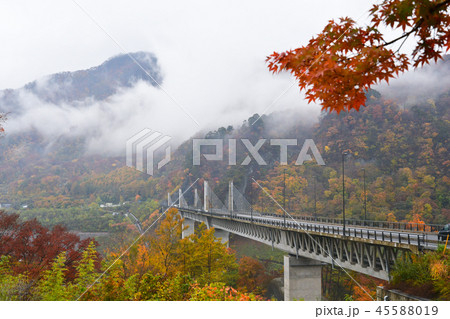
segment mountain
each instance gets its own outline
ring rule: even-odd
[[[46,76],[29,83],[21,88],[0,91],[0,114],[6,113],[7,121],[2,123],[5,127],[5,133],[0,135],[0,174],[3,178],[0,184],[0,194],[11,194],[11,184],[23,178],[28,181],[31,176],[41,175],[38,171],[43,170],[46,176],[53,175],[52,170],[56,169],[61,180],[57,187],[61,187],[66,181],[94,170],[111,167],[117,161],[106,157],[94,160],[86,154],[86,141],[89,137],[96,136],[96,129],[102,124],[113,128],[113,124],[105,124],[105,117],[114,122],[110,100],[119,95],[132,90],[140,83],[145,83],[140,87],[144,90],[158,86],[155,82],[162,83],[162,77],[157,58],[151,53],[143,52],[118,55],[107,60],[100,65],[88,69],[71,72],[63,72]],[[129,103],[125,97],[124,102],[116,111],[118,117],[127,112]],[[61,121],[71,117],[74,113],[80,114],[78,123],[67,124]],[[42,128],[67,127],[67,132],[61,131],[42,132]],[[99,103],[102,112],[91,112]],[[74,128],[78,125],[82,134],[74,134]],[[93,123],[90,127],[83,126],[85,122]],[[54,115],[64,110],[64,114],[58,117]],[[86,114],[91,114],[91,121],[87,120]],[[0,204],[6,200],[1,198]]]
[[[157,59],[153,54],[146,52],[137,52],[133,53],[118,55],[109,59],[100,65],[88,69],[71,72],[62,72],[43,77],[27,84],[23,87],[18,89],[7,89],[0,92],[0,112],[11,113],[19,112],[26,106],[22,96],[29,94],[46,103],[59,104],[67,104],[76,105],[76,103],[87,99],[91,99],[99,101],[104,100],[116,93],[122,88],[129,88],[135,85],[139,81],[144,81],[154,86],[158,86],[155,82],[162,83],[162,77]]]

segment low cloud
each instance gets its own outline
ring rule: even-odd
[[[40,133],[49,146],[62,136],[73,137],[84,137],[86,142],[86,151],[90,154],[100,154],[110,156],[124,156],[126,140],[144,128],[150,128],[171,136],[175,144],[181,143],[200,131],[216,130],[218,127],[232,125],[236,127],[255,113],[264,114],[277,113],[267,124],[271,126],[268,132],[279,132],[288,130],[292,125],[300,123],[307,126],[317,121],[320,113],[320,107],[313,104],[308,105],[288,74],[277,75],[275,79],[265,68],[263,64],[250,68],[238,78],[217,78],[213,84],[206,78],[202,77],[181,79],[172,77],[168,74],[163,83],[164,87],[170,87],[170,91],[152,86],[147,81],[138,81],[133,87],[119,89],[117,93],[100,102],[90,97],[82,101],[67,103],[53,103],[42,100],[30,90],[18,89],[17,99],[21,109],[12,110],[5,125],[7,135],[19,134],[33,129]],[[448,90],[450,82],[450,63],[442,62],[402,75],[388,85],[381,85],[375,88],[381,92],[384,97],[394,99],[406,107],[422,102]],[[56,94],[70,82],[56,88],[44,78],[36,82],[38,90]]]
[[[408,72],[400,75],[398,78],[390,81],[389,85],[383,84],[376,88],[384,97],[393,99],[401,105],[405,107],[409,107],[420,104],[431,98],[436,98],[437,96],[450,90],[450,57],[446,56],[445,61],[441,60],[437,63],[431,62],[431,64]]]
[[[271,90],[267,90],[267,81],[249,81],[247,86],[237,83],[230,87],[230,96],[223,96],[219,92],[198,90],[202,97],[197,104],[180,102],[175,103],[170,92],[166,92],[143,81],[139,81],[132,88],[120,89],[117,93],[102,101],[97,101],[91,98],[77,102],[56,104],[40,100],[36,95],[25,89],[18,90],[18,101],[21,106],[20,110],[11,113],[4,127],[9,136],[33,130],[40,133],[48,145],[63,136],[72,137],[84,137],[86,141],[86,151],[90,154],[100,154],[110,156],[121,156],[125,154],[125,141],[144,128],[150,128],[172,136],[175,144],[183,142],[199,131],[214,130],[221,126],[233,125],[238,126],[251,115],[265,110],[269,113],[274,111],[282,113],[294,108],[299,121],[314,122],[320,113],[320,107],[311,104],[300,109],[299,104],[306,105],[295,86],[271,106],[272,103],[289,84],[287,76],[285,81],[278,81]],[[40,90],[52,91],[51,87],[45,87],[45,81],[38,81]],[[278,123],[283,128],[292,124]],[[192,89],[188,84],[185,89]],[[192,119],[185,111],[192,114]],[[193,119],[199,122],[199,127]],[[263,80],[270,79],[270,75]]]

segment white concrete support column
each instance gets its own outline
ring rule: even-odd
[[[198,200],[199,198],[197,189],[195,187],[194,192],[194,206],[197,210],[198,206]]]
[[[233,181],[231,181],[229,182],[228,203],[228,211],[231,216],[233,215]]]
[[[216,238],[220,238],[222,243],[225,244],[226,244],[227,247],[229,247],[229,232],[224,230],[215,228],[215,232],[214,234]]]
[[[321,276],[322,264],[319,262],[312,259],[301,257],[289,256],[284,256],[284,297],[285,301],[299,300],[312,301],[320,301],[322,289],[321,284]]]
[[[182,205],[182,192],[181,187],[178,192],[178,198],[179,196],[178,203],[178,207],[180,207],[181,209]]]
[[[209,210],[210,196],[208,186],[208,182],[206,181],[204,181],[204,211],[208,212]]]
[[[195,230],[194,225],[195,227],[195,221],[190,219],[185,218],[183,221],[182,225],[183,229],[182,234],[182,238],[185,238],[191,235],[192,234],[194,234]],[[184,228],[187,226],[188,226],[186,229]]]
[[[167,195],[168,204],[166,205],[170,206],[171,204],[171,199],[169,191]]]

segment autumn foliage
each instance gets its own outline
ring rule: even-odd
[[[60,236],[61,245],[56,244],[53,250],[40,246],[42,254],[49,253],[45,265],[39,269],[39,275],[32,276],[30,270],[42,265],[29,262],[36,267],[18,268],[24,261],[10,251],[2,251],[0,255],[0,300],[260,300],[264,298],[252,292],[253,286],[242,285],[243,279],[239,277],[238,266],[234,253],[215,237],[213,228],[209,229],[202,225],[191,235],[181,240],[182,220],[176,209],[170,209],[153,234],[144,236],[141,241],[109,253],[103,261],[98,253],[96,244],[93,242],[76,245],[79,249],[75,259],[72,245],[62,246],[67,240]],[[7,220],[2,225],[21,224],[16,217],[3,214],[1,220]],[[13,238],[25,240],[29,237],[15,232]],[[11,236],[12,232],[3,230],[0,234]],[[237,281],[241,282],[240,291],[236,286]],[[14,229],[15,226],[8,228],[3,225],[2,229]],[[40,257],[35,255],[31,262]],[[39,234],[32,238],[41,238]],[[16,242],[10,245],[20,245]]]
[[[269,282],[278,275],[279,276],[281,274],[275,274],[267,272],[267,267],[260,261],[254,258],[246,256],[243,256],[239,261],[239,275],[237,283],[240,291],[248,292],[252,292],[257,294],[262,295],[266,294],[266,288]]]
[[[424,0],[384,0],[381,4],[373,6],[370,11],[371,23],[364,27],[358,26],[356,22],[350,18],[341,18],[339,22],[332,20],[326,25],[322,32],[310,40],[308,44],[299,48],[280,53],[275,52],[267,57],[269,70],[275,73],[285,70],[290,72],[298,81],[300,89],[305,90],[307,102],[317,102],[321,104],[324,110],[341,112],[353,109],[358,110],[366,101],[366,92],[374,85],[382,81],[387,82],[401,72],[406,71],[411,63],[415,68],[432,60],[437,61],[450,47],[450,15],[447,11],[450,1],[436,0],[432,1]],[[412,62],[406,54],[399,52],[403,42],[397,47],[391,46],[399,41],[404,41],[410,36],[417,37],[417,43],[412,53]],[[381,33],[380,28],[384,25],[394,30],[399,29],[404,33],[397,38],[389,41],[385,35]]]
[[[2,125],[1,124],[1,123],[5,121],[5,116],[4,114],[0,114],[0,134],[2,134],[4,131],[4,129]]]
[[[407,293],[435,300],[450,300],[450,252],[442,245],[434,252],[430,252],[423,255],[411,255],[411,258],[406,258],[398,260],[392,274],[394,278],[387,288],[394,289],[400,289]]]
[[[48,270],[51,264],[60,253],[64,252],[66,257],[65,264],[68,278],[73,278],[75,271],[75,264],[80,260],[83,250],[89,245],[89,239],[81,240],[76,234],[69,232],[62,226],[56,226],[51,230],[43,226],[35,220],[21,222],[18,214],[10,214],[0,211],[0,256],[9,256],[15,273],[25,273],[31,278],[38,278],[44,271]]]

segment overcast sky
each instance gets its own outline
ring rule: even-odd
[[[365,20],[371,1],[352,0],[304,1],[229,1],[118,1],[54,0],[26,1],[0,1],[0,36],[2,43],[0,65],[2,72],[0,88],[18,87],[43,75],[62,71],[83,69],[99,64],[109,57],[122,51],[99,27],[94,24],[76,3],[86,10],[98,23],[128,51],[151,51],[157,54],[167,72],[178,72],[169,76],[184,77],[184,72],[198,74],[200,78],[207,76],[218,80],[227,74],[238,75],[263,67],[265,56],[275,50],[282,50],[300,45],[320,31],[329,19],[347,15]]]
[[[164,77],[163,85],[168,94],[153,92],[153,103],[165,111],[158,115],[175,120],[190,134],[198,130],[197,121],[202,128],[228,124],[232,120],[240,122],[255,112],[262,113],[294,82],[288,74],[270,75],[265,62],[265,57],[274,51],[282,51],[303,45],[313,36],[320,32],[329,19],[350,16],[362,24],[366,23],[372,1],[355,0],[239,1],[136,1],[132,0],[118,1],[55,0],[25,1],[0,1],[0,41],[2,45],[0,52],[0,89],[21,87],[26,83],[51,73],[84,69],[100,64],[110,57],[124,52],[145,51],[153,52],[159,60]],[[274,103],[268,112],[290,108],[302,109],[305,116],[318,114],[320,107],[312,105],[307,106],[295,84]],[[158,123],[168,125],[167,121],[158,119]],[[101,26],[103,30],[90,19],[88,14]],[[182,109],[191,114],[195,121],[188,116]]]

